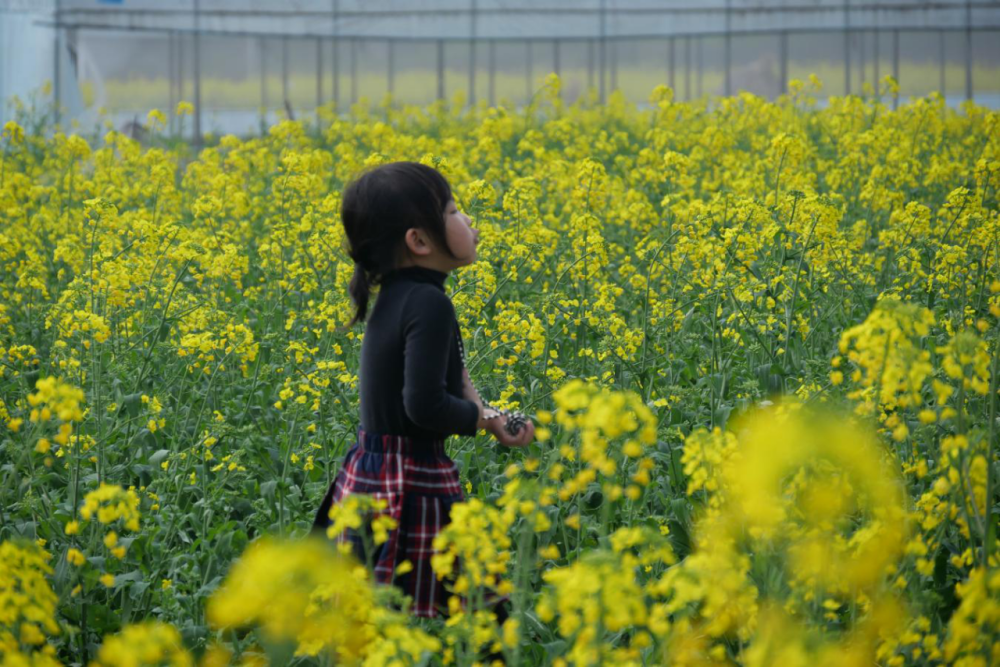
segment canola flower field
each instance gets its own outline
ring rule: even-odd
[[[315,123],[283,121],[259,138],[213,137],[200,150],[164,135],[165,114],[150,111],[151,139],[142,145],[116,132],[67,136],[26,111],[3,128],[0,153],[0,656],[3,665],[472,664],[498,652],[509,664],[984,665],[1000,663],[1000,555],[997,542],[997,397],[1000,356],[1000,116],[971,102],[951,111],[936,94],[890,108],[871,97],[836,97],[817,111],[818,80],[796,82],[774,103],[749,95],[679,104],[662,85],[640,111],[615,94],[606,105],[561,103],[553,76],[524,110],[437,103],[424,107],[322,110]],[[483,435],[448,442],[468,495],[435,543],[434,571],[455,580],[448,619],[414,620],[393,588],[371,586],[366,567],[303,535],[357,428],[357,357],[363,328],[342,329],[353,313],[345,289],[352,273],[338,216],[342,186],[365,166],[396,159],[420,159],[443,171],[481,232],[480,261],[449,278],[474,381],[487,400],[534,416],[539,440],[526,450],[504,450]],[[368,523],[373,546],[392,528],[375,500],[361,497],[335,510],[331,534]],[[509,594],[513,614],[501,625],[482,603],[487,588]]]

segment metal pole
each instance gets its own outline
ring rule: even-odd
[[[179,98],[183,100],[185,96],[184,91],[184,58],[185,50],[183,47],[183,42],[184,38],[182,34],[178,33],[177,38],[178,44],[177,63],[178,85]]]
[[[725,11],[724,57],[724,90],[726,97],[730,96],[732,92],[731,83],[731,0],[726,0]],[[699,40],[698,76],[699,86],[699,97],[701,94],[701,41]]]
[[[352,37],[350,40],[350,56],[351,78],[351,99],[353,105],[358,102],[358,79],[357,60],[358,40]]]
[[[971,0],[966,0],[965,7],[965,15],[966,19],[965,32],[965,86],[966,100],[972,100],[973,96],[972,65],[972,37]]]
[[[175,64],[175,32],[171,31],[167,33],[167,42],[168,50],[167,64],[169,84],[169,130],[172,135],[175,130],[175,112],[177,101],[176,93]]]
[[[874,42],[873,46],[874,56],[874,75],[876,91],[876,95],[881,99],[881,96],[878,92],[880,84],[880,64],[881,56],[879,36],[879,32],[877,28],[873,31]]]
[[[283,35],[282,40],[282,99],[286,113],[291,107],[289,97],[289,75],[288,52],[288,37]]]
[[[53,73],[54,117],[56,125],[60,122],[61,112],[61,48],[62,30],[59,24],[61,17],[61,0],[56,0],[54,11],[55,26],[53,28],[54,33],[53,54],[53,61],[54,71]],[[0,100],[1,104],[7,100]]]
[[[387,67],[388,71],[388,88],[390,97],[394,97],[395,91],[395,87],[394,83],[395,79],[395,41],[390,39],[387,43],[387,55],[388,63]]]
[[[898,86],[900,82],[899,75],[899,30],[895,29],[893,32],[893,62],[893,76]],[[894,110],[898,108],[898,92],[893,101],[893,108]]]
[[[317,108],[323,105],[323,91],[322,86],[323,72],[322,41],[320,38],[316,38],[316,104]]]
[[[439,39],[437,42],[437,96],[438,100],[443,100],[445,96],[444,77],[444,41]]]
[[[610,41],[611,80],[611,91],[613,92],[618,89],[618,42],[615,38]]]
[[[606,100],[605,71],[606,28],[606,0],[600,0],[599,25],[599,51],[598,56],[599,78],[599,90],[600,102],[603,104]]]
[[[332,21],[331,25],[332,59],[331,67],[332,73],[332,94],[335,107],[339,107],[340,101],[339,53],[340,48],[338,19],[339,5],[339,0],[332,0]]]
[[[786,30],[779,33],[779,50],[780,72],[780,90],[782,94],[787,94],[788,90],[787,86],[788,82],[788,34]]]
[[[595,63],[595,55],[594,40],[587,40],[587,55],[588,77],[588,89],[593,89],[594,85]]]
[[[529,39],[526,43],[525,73],[526,95],[526,104],[530,102],[533,91],[532,87],[533,65],[533,43]]]
[[[695,59],[696,67],[697,96],[701,97],[703,93],[703,37],[698,37],[695,45],[696,49]],[[729,71],[727,67],[727,75]]]
[[[946,76],[945,72],[946,62],[945,37],[945,31],[941,30],[939,33],[939,60],[940,64],[939,75],[939,87],[942,97],[945,96],[946,88]]]
[[[844,72],[845,80],[845,95],[851,95],[851,68],[850,45],[850,15],[849,0],[844,0],[844,58],[845,68]]]
[[[200,44],[200,0],[194,0],[194,22],[195,24],[193,52],[194,56],[194,104],[195,108],[194,117],[194,136],[195,145],[200,145],[202,140],[201,123],[202,110],[201,99]]]
[[[675,39],[672,35],[668,40],[668,51],[669,55],[668,60],[668,83],[672,91],[676,91],[675,84]]]
[[[266,64],[265,43],[265,38],[261,36],[257,38],[259,58],[260,86],[260,93],[262,114],[266,118],[268,108],[267,89]]]
[[[488,44],[489,48],[488,52],[489,64],[488,62],[489,76],[489,101],[491,106],[495,106],[495,49],[496,45],[495,40],[491,39]]]
[[[686,35],[685,40],[685,100],[691,100],[691,37]]]
[[[477,4],[476,0],[471,0],[470,25],[470,32],[469,49],[470,53],[469,60],[469,69],[468,76],[469,80],[468,87],[468,98],[470,107],[475,105],[476,101],[476,92],[475,88],[476,74],[476,56]]]
[[[863,92],[866,72],[866,48],[865,50],[866,35],[864,30],[855,31],[854,41],[858,44],[859,56],[858,61],[859,83],[859,92]]]

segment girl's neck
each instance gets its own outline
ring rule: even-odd
[[[424,256],[422,257],[411,257],[404,260],[395,268],[398,270],[417,267],[431,270],[448,275],[453,268],[442,258],[431,256]]]
[[[409,264],[404,266],[399,266],[386,274],[383,278],[382,282],[390,282],[396,279],[403,278],[411,280],[415,279],[419,282],[427,282],[435,284],[443,289],[444,284],[447,278],[448,274],[440,270],[417,264]]]

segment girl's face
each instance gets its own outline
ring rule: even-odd
[[[445,228],[445,235],[448,246],[455,257],[448,259],[455,263],[455,268],[473,263],[477,257],[476,248],[479,238],[479,230],[472,227],[470,218],[459,210],[454,200],[450,200],[446,206],[444,214]]]

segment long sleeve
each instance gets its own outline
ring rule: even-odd
[[[404,344],[404,360],[402,398],[406,416],[419,427],[444,434],[475,435],[480,409],[474,402],[455,396],[448,391],[446,372],[455,342],[455,318],[454,307],[446,294],[430,285],[420,285],[411,291],[402,310],[402,333]]]

